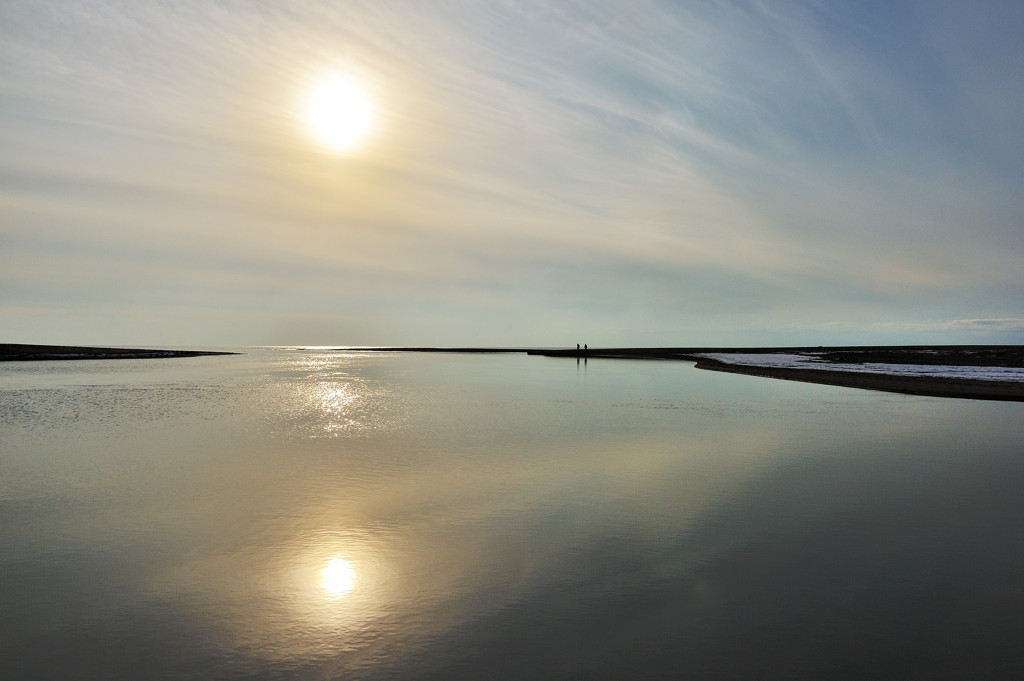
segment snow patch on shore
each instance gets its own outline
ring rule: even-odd
[[[818,355],[810,353],[698,353],[693,356],[716,360],[726,364],[772,368],[810,369],[890,375],[953,378],[976,380],[1024,382],[1024,368],[974,366],[867,363],[848,364],[827,362]]]

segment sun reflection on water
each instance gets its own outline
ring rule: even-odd
[[[357,576],[354,567],[350,561],[341,557],[333,557],[326,562],[320,573],[320,583],[322,591],[330,598],[339,598],[351,592],[355,586]]]
[[[350,385],[345,383],[321,383],[315,389],[314,396],[318,403],[321,413],[328,418],[328,423],[324,425],[324,430],[331,433],[342,432],[359,424],[353,415],[354,408],[361,396],[354,391]]]
[[[293,424],[305,431],[305,438],[330,438],[365,435],[388,428],[405,414],[401,404],[376,380],[368,378],[351,366],[366,362],[367,358],[343,352],[325,352],[300,355],[293,359],[289,367],[295,380],[292,384],[295,388],[291,405],[294,417]]]

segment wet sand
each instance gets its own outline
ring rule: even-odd
[[[151,359],[192,357],[212,355],[230,355],[239,353],[215,351],[173,350],[150,349],[112,348],[69,346],[14,344],[0,344],[0,361],[40,361],[73,360],[124,359]]]
[[[938,377],[926,377],[817,369],[778,368],[728,364],[706,359],[697,361],[697,368],[789,380],[908,394],[973,399],[1024,401],[1024,383]]]

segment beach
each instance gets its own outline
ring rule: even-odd
[[[875,346],[724,348],[624,348],[548,351],[529,351],[533,354],[594,359],[679,360],[695,362],[696,368],[788,380],[907,394],[970,399],[1024,401],[1024,347],[1016,345],[965,345],[961,346]],[[994,379],[992,369],[1002,369],[998,379]]]

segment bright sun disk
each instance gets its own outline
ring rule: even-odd
[[[350,151],[362,142],[370,128],[373,116],[373,106],[368,94],[355,80],[342,76],[336,76],[322,81],[314,87],[307,104],[306,121],[317,138],[330,149],[337,151]]]

